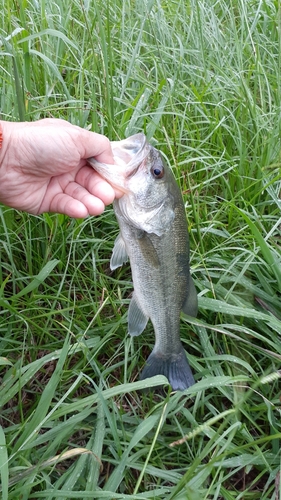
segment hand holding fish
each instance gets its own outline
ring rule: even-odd
[[[149,319],[154,326],[156,343],[142,374],[143,379],[160,373],[166,376],[174,390],[183,390],[193,384],[194,380],[180,338],[180,311],[193,316],[197,315],[197,297],[189,267],[189,242],[184,207],[180,191],[171,171],[158,151],[149,144],[143,134],[138,134],[123,141],[110,143],[104,136],[90,132],[59,119],[46,119],[31,123],[18,123],[0,122],[0,203],[35,214],[50,211],[63,213],[73,217],[102,214],[105,205],[114,201],[114,207],[121,233],[116,240],[111,261],[111,269],[119,267],[129,258],[133,275],[134,293],[128,310],[128,330],[131,335],[141,335]],[[89,165],[94,166],[94,172]]]
[[[106,205],[110,204],[118,193],[88,165],[87,158],[91,156],[102,162],[113,164],[113,157],[109,140],[105,136],[91,132],[59,119],[44,119],[30,123],[26,122],[18,123],[1,121],[0,126],[2,130],[0,145],[0,202],[12,207],[34,214],[38,214],[49,211],[63,213],[72,217],[81,218],[91,215],[98,215],[102,213]]]
[[[159,374],[165,375],[174,390],[184,390],[193,384],[194,380],[180,338],[180,316],[181,310],[192,317],[197,315],[197,294],[190,274],[189,261],[189,240],[184,206],[181,193],[171,170],[165,163],[160,153],[147,142],[144,134],[138,134],[123,141],[111,142],[115,164],[114,169],[108,164],[89,159],[89,163],[107,180],[124,193],[123,197],[114,201],[114,208],[121,232],[116,240],[110,264],[112,269],[119,267],[129,258],[133,277],[134,291],[128,310],[128,331],[132,336],[141,335],[149,319],[153,324],[156,342],[153,350],[142,373],[141,378],[147,378]]]

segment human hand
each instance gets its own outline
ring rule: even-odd
[[[109,140],[105,136],[88,131],[60,119],[44,119],[34,122],[24,122],[18,123],[2,121],[3,139],[2,147],[0,151],[0,202],[17,209],[23,210],[33,214],[39,214],[45,212],[53,212],[62,213],[72,217],[81,218],[91,215],[98,215],[102,213],[106,205],[112,203],[115,197],[122,195],[116,191],[87,164],[87,158],[94,157],[101,162],[113,164],[113,157]]]

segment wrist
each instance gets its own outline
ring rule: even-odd
[[[0,121],[0,172],[1,174],[8,169],[10,165],[14,163],[14,156],[13,151],[14,141],[12,137],[14,129],[19,125],[13,122]]]
[[[4,165],[6,156],[7,155],[8,145],[10,133],[7,133],[6,122],[4,121],[0,121],[0,168]]]
[[[15,163],[13,149],[17,149],[15,144],[14,129],[17,125],[16,123],[3,121],[0,120],[0,125],[2,138],[0,153],[0,202],[6,205],[13,206],[9,202],[9,198],[11,185],[11,180],[13,177],[13,171]]]
[[[5,130],[5,122],[1,121],[0,122],[0,166],[1,168],[2,164],[4,158],[6,154],[6,140],[4,140]]]

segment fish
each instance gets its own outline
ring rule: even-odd
[[[151,320],[155,335],[155,345],[139,378],[144,379],[160,374],[166,377],[174,391],[182,391],[194,384],[194,378],[184,349],[180,339],[180,311],[190,316],[196,317],[198,310],[198,302],[196,290],[190,273],[189,256],[189,238],[185,210],[181,192],[171,169],[164,159],[160,151],[150,144],[142,132],[123,140],[111,142],[115,165],[111,165],[98,162],[93,158],[88,159],[89,164],[105,179],[113,186],[123,192],[123,196],[113,202],[114,210],[120,230],[115,242],[110,262],[110,269],[114,270],[124,264],[129,258],[131,268],[134,291],[128,307],[128,333],[132,336],[138,336],[144,331],[149,320]]]

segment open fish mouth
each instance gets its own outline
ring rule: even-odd
[[[119,141],[114,141],[110,143],[112,148],[114,159],[115,157],[117,161],[117,165],[121,160],[123,166],[127,165],[126,166],[126,177],[130,175],[132,171],[136,169],[148,155],[150,146],[147,141],[146,137],[143,133],[139,133],[132,136],[126,139]]]
[[[126,180],[135,174],[146,159],[149,153],[151,147],[147,141],[146,137],[143,133],[139,133],[121,141],[113,141],[111,144],[114,160],[114,164],[107,164],[99,162],[94,158],[87,159],[88,163],[106,180],[114,187],[125,193],[131,192],[130,191],[125,184]]]

